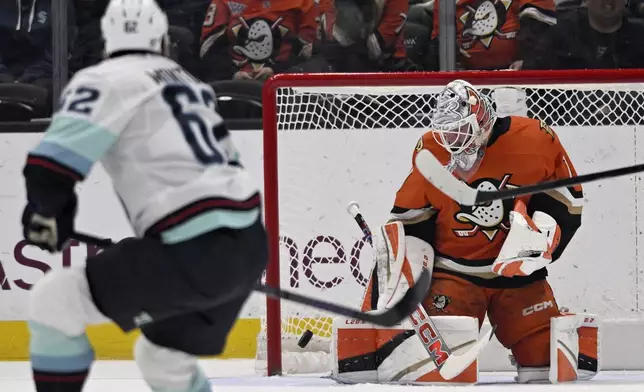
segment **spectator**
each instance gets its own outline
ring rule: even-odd
[[[458,52],[457,61],[459,68],[472,69],[521,69],[524,60],[529,60],[536,42],[552,25],[556,24],[554,0],[464,0],[456,3],[456,24]],[[432,33],[432,48],[429,52],[435,56],[431,67],[438,70],[438,60],[437,55],[439,28],[439,0],[435,1],[434,8],[434,25]]]
[[[208,81],[229,79],[244,80],[264,80],[275,73],[284,72],[295,65],[310,58],[312,53],[317,27],[310,13],[315,11],[313,0],[213,0],[207,11],[202,30],[200,55],[204,70],[200,76]]]
[[[211,0],[157,0],[160,6],[167,14],[170,27],[168,35],[169,35],[171,47],[171,57],[178,62],[191,73],[198,73],[199,59],[199,39],[205,15]]]
[[[531,63],[526,63],[526,68],[537,69],[601,69],[624,68],[644,68],[644,48],[641,41],[644,36],[644,25],[641,20],[629,19],[626,14],[625,0],[588,0],[587,7],[569,11],[560,17],[560,22],[544,36],[535,49],[536,55]]]
[[[333,33],[332,49],[326,52],[328,58],[335,70],[342,72],[395,71],[417,70],[416,66],[407,59],[404,32],[409,6],[408,0],[361,1],[357,0],[335,0],[336,9],[335,24],[332,29]]]
[[[170,57],[179,63],[190,72],[194,72],[197,64],[198,41],[194,38],[199,36],[205,10],[210,0],[195,0],[181,1],[181,5],[177,0],[158,0],[159,6],[167,12],[169,23]],[[78,36],[73,55],[73,71],[96,64],[103,59],[103,40],[100,25],[100,20],[107,6],[108,0],[75,0],[78,29]],[[199,23],[194,16],[199,13]]]
[[[76,0],[76,17],[78,32],[77,38],[72,55],[72,61],[70,65],[70,71],[75,72],[83,68],[94,65],[104,59],[103,50],[103,40],[100,25],[100,21],[109,0]]]
[[[627,2],[628,6],[629,14],[629,16],[639,18],[644,18],[644,0],[632,0]]]
[[[405,26],[405,41],[406,53],[409,60],[423,69],[429,68],[428,59],[432,56],[429,52],[430,48],[430,41],[433,22],[433,1],[419,3],[412,5],[410,4],[407,22]]]
[[[23,83],[36,85],[46,89],[51,95],[52,81],[52,27],[51,23],[52,11],[52,0],[25,0],[9,1],[0,1],[0,51],[0,80],[5,83],[10,82]],[[73,2],[68,2],[68,33],[69,41],[68,45],[71,52],[76,34]]]

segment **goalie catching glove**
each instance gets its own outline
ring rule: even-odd
[[[556,221],[549,215],[540,211],[535,211],[532,217],[528,217],[526,206],[521,200],[517,200],[514,210],[510,212],[510,230],[498,256],[492,266],[494,273],[504,277],[527,276],[545,267],[552,262],[552,255],[560,241],[561,231]]]

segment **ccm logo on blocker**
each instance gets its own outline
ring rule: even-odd
[[[527,316],[533,313],[539,312],[552,307],[553,309],[554,305],[551,300],[533,305],[526,308],[522,311],[523,316]]]

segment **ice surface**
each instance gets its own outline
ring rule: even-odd
[[[214,391],[219,392],[375,392],[470,392],[511,391],[513,387],[516,392],[532,391],[597,392],[601,391],[612,392],[644,392],[644,372],[603,372],[593,381],[562,385],[518,385],[513,383],[513,373],[487,373],[482,375],[480,384],[475,386],[391,386],[363,384],[359,385],[340,385],[330,380],[318,377],[259,377],[254,375],[252,360],[203,360],[202,364],[206,373],[211,379]],[[140,377],[134,363],[130,361],[98,361],[93,368],[90,380],[87,384],[84,392],[145,392],[149,391]],[[0,392],[34,392],[30,376],[29,364],[24,362],[2,362],[0,366]]]

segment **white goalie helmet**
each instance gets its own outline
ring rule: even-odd
[[[478,92],[474,86],[464,80],[454,80],[443,89],[437,98],[436,107],[431,124],[434,138],[438,143],[453,155],[464,154],[472,154],[485,144],[490,134],[497,116],[490,100]]]
[[[167,42],[168,23],[167,16],[154,0],[111,0],[108,5],[101,21],[101,27],[103,38],[105,42],[105,51],[108,56],[113,53],[121,51],[146,51],[160,53],[164,53],[164,46]]]

